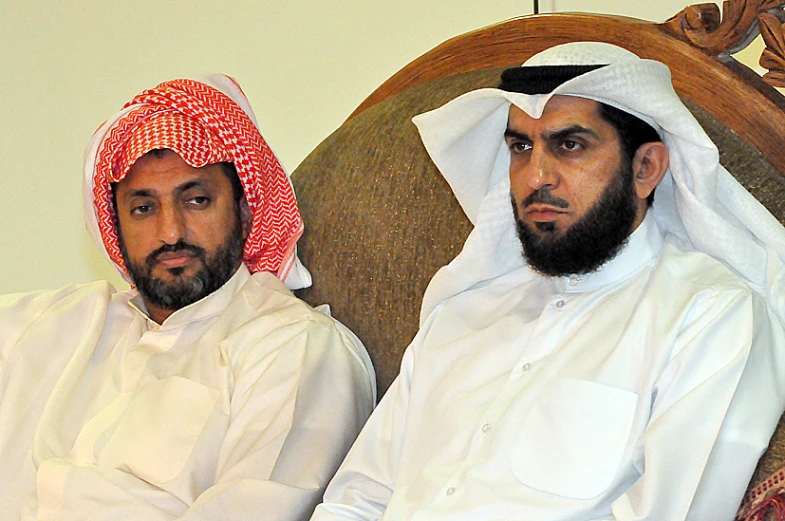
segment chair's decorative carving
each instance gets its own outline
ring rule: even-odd
[[[722,15],[716,3],[691,5],[659,26],[671,35],[688,42],[712,56],[730,55],[748,46],[761,33],[766,46],[760,60],[760,65],[770,71],[763,79],[773,86],[785,87],[785,39],[783,27],[785,20],[785,0],[725,0],[722,6]]]
[[[723,2],[722,16],[718,7],[715,3],[700,4],[689,6],[662,24],[663,28],[675,36],[691,43],[713,56],[724,54],[731,54],[746,47],[758,34],[758,18],[762,13],[782,11],[783,1],[779,0],[727,0]]]
[[[766,46],[760,58],[760,65],[769,71],[763,77],[766,82],[776,87],[785,87],[785,40],[784,27],[782,21],[775,14],[764,13],[759,16],[759,22],[760,32]]]

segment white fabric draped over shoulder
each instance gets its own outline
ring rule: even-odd
[[[609,44],[590,42],[577,42],[551,48],[532,57],[523,66],[556,65],[606,65],[561,84],[549,95],[530,95],[489,88],[472,91],[435,110],[413,118],[429,154],[451,187],[466,214],[475,226],[459,255],[436,274],[426,290],[421,311],[421,325],[439,303],[481,281],[492,279],[524,265],[516,237],[509,202],[509,153],[503,138],[510,105],[515,105],[532,117],[539,118],[550,98],[557,95],[576,96],[603,102],[635,115],[651,124],[659,133],[670,154],[669,170],[657,188],[653,212],[662,231],[676,237],[683,247],[706,253],[723,263],[766,299],[781,321],[785,322],[785,227],[720,165],[716,147],[673,90],[669,68],[662,63],[640,58],[631,52]]]

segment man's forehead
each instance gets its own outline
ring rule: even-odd
[[[116,184],[118,190],[157,190],[176,189],[190,182],[197,182],[201,184],[210,184],[223,177],[223,167],[219,162],[201,167],[191,166],[179,155],[173,151],[165,149],[148,152],[140,157],[131,167],[124,178]]]
[[[592,122],[600,125],[602,121],[600,114],[600,103],[591,99],[574,96],[556,95],[548,100],[539,118],[533,118],[527,112],[513,104],[510,105],[508,116],[508,127],[533,124],[537,126],[570,126],[576,124],[586,125]]]
[[[144,174],[151,173],[164,173],[175,168],[193,168],[178,154],[170,149],[155,149],[147,152],[139,157],[132,163],[123,179],[119,182],[121,185],[138,177],[140,173]]]

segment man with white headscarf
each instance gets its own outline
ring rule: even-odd
[[[141,93],[97,130],[86,151],[84,177],[86,222],[93,239],[135,288],[122,293],[103,282],[0,298],[0,520],[192,520],[254,519],[291,520],[307,518],[376,401],[373,371],[365,349],[348,329],[294,297],[290,290],[310,285],[310,275],[297,259],[295,245],[304,228],[287,174],[259,132],[248,101],[233,78],[215,75],[199,80],[173,80]]]
[[[414,120],[427,150],[475,226],[459,255],[435,275],[424,296],[420,330],[403,357],[401,372],[353,446],[312,519],[469,520],[651,521],[732,520],[760,454],[764,451],[784,405],[785,333],[785,229],[719,165],[717,149],[674,93],[667,67],[606,43],[574,43],[551,48],[503,74],[501,88],[476,90]]]

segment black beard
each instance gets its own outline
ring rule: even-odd
[[[636,209],[632,165],[624,164],[597,201],[584,216],[560,234],[552,223],[536,223],[537,231],[533,230],[519,218],[517,205],[513,198],[512,203],[518,237],[523,247],[524,260],[536,271],[547,276],[581,275],[593,272],[616,256],[626,244],[636,217]],[[563,207],[561,200],[556,199],[545,190],[533,194],[522,203],[524,207],[536,201]]]
[[[118,234],[121,252],[130,277],[144,300],[164,310],[178,310],[202,299],[220,288],[232,277],[242,259],[244,243],[241,223],[238,216],[228,237],[217,249],[212,257],[208,258],[204,249],[181,240],[172,245],[165,245],[149,254],[143,264],[137,264],[130,260],[121,234]],[[195,275],[189,278],[178,278],[168,283],[151,275],[158,257],[161,253],[187,251],[202,261],[202,265]],[[178,277],[185,269],[178,267],[169,269],[170,274]]]

